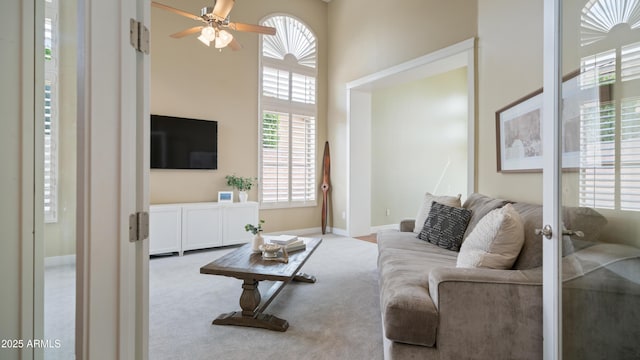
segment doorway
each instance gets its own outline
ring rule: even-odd
[[[44,116],[43,177],[44,191],[42,208],[44,215],[43,242],[44,246],[44,338],[53,344],[44,348],[44,359],[73,359],[75,348],[76,262],[76,201],[77,185],[76,181],[77,127],[77,92],[76,88],[77,76],[77,1],[44,0],[44,85]]]
[[[348,178],[347,182],[348,192],[346,219],[348,236],[360,236],[370,234],[372,230],[372,171],[373,167],[372,150],[372,136],[373,100],[376,90],[407,83],[449,72],[456,69],[466,68],[467,110],[466,135],[466,189],[459,192],[472,193],[475,188],[475,131],[475,39],[470,39],[462,42],[354,81],[347,84],[348,123],[347,127],[348,167]],[[446,173],[446,164],[440,169],[440,173]]]

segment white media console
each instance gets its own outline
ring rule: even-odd
[[[246,243],[252,240],[253,234],[245,231],[244,226],[249,223],[254,225],[258,223],[258,202],[230,203],[203,202],[201,203],[185,203],[150,205],[150,220],[149,251],[150,255],[177,252],[181,257],[184,251]]]

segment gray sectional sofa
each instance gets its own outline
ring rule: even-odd
[[[472,211],[465,239],[485,214],[510,202],[524,222],[525,242],[517,259],[511,270],[456,267],[457,252],[442,248],[417,238],[412,220],[402,221],[399,231],[385,231],[378,233],[378,263],[381,306],[386,359],[542,359],[542,238],[534,233],[542,224],[542,206],[499,199],[472,193],[462,206]],[[573,354],[582,354],[581,359],[630,358],[640,354],[640,345],[636,339],[640,338],[640,285],[631,280],[640,274],[640,251],[636,248],[599,242],[600,233],[607,220],[596,211],[588,208],[565,208],[563,214],[566,228],[585,231],[585,239],[564,239],[563,277],[565,284],[565,315],[572,325],[564,328],[567,358],[575,358]],[[616,336],[620,326],[624,326],[627,337]],[[611,319],[610,306],[615,306],[615,320]],[[598,350],[593,350],[593,341],[603,344]]]

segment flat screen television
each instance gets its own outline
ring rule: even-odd
[[[150,120],[151,145],[150,154],[150,168],[155,169],[217,169],[217,121],[213,121],[158,115],[152,114]]]

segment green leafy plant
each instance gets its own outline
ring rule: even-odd
[[[249,177],[242,177],[234,175],[226,175],[227,185],[239,191],[247,191],[251,190],[252,186],[257,182],[257,178]]]
[[[265,221],[261,219],[257,225],[258,226],[256,226],[252,224],[246,224],[245,227],[245,231],[250,232],[254,235],[258,234],[258,233],[263,231],[262,227],[262,223],[263,225]]]

